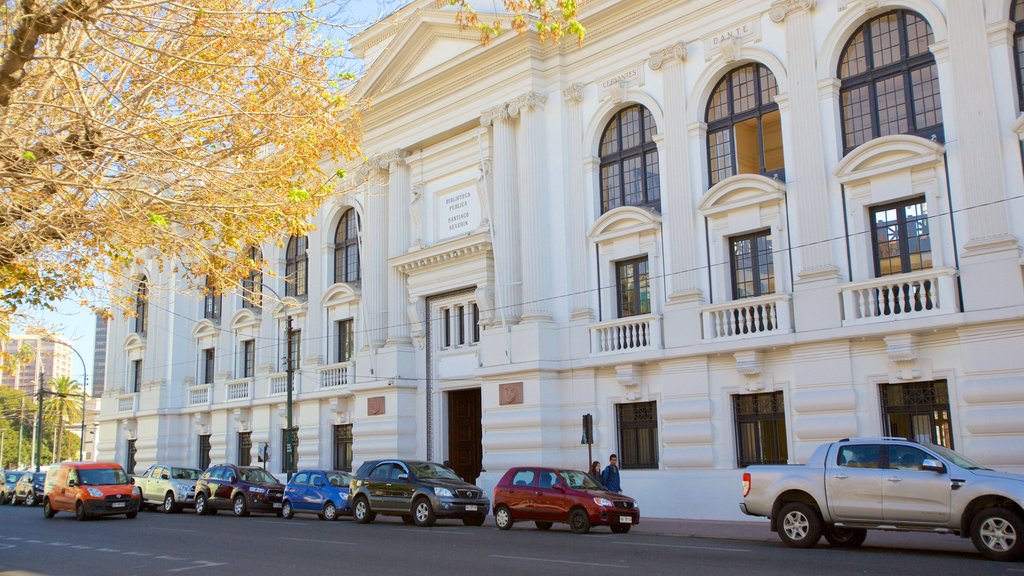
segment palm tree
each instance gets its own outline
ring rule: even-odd
[[[57,426],[57,438],[54,448],[54,462],[61,461],[64,428],[65,422],[75,420],[81,417],[81,400],[83,392],[78,382],[66,376],[52,378],[49,384],[52,389],[48,397],[44,401],[44,408],[54,420]]]

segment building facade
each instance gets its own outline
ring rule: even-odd
[[[244,295],[206,296],[184,290],[171,270],[136,269],[136,315],[118,315],[109,325],[107,377],[98,441],[99,457],[144,465],[160,460],[196,466],[225,461],[254,464],[269,445],[269,470],[284,473],[290,445],[298,467],[352,468],[368,458],[395,456],[448,460],[461,475],[489,488],[510,465],[535,464],[587,468],[581,417],[594,415],[594,459],[619,454],[623,486],[651,516],[737,518],[740,468],[750,463],[801,462],[822,442],[850,436],[893,435],[944,444],[995,467],[1024,471],[1024,274],[1020,239],[1024,231],[1024,72],[1024,8],[1019,0],[592,0],[584,6],[585,44],[559,46],[508,33],[484,45],[431,0],[411,3],[353,40],[352,47],[368,66],[354,93],[373,102],[365,117],[367,163],[349,170],[347,190],[324,205],[309,236],[249,249],[276,274],[250,277]],[[286,431],[287,357],[295,374],[294,435]]]
[[[13,388],[29,394],[34,394],[38,391],[41,373],[45,382],[49,382],[52,378],[71,377],[72,365],[72,351],[70,342],[58,335],[52,334],[41,335],[37,334],[18,335],[9,335],[8,341],[3,343],[4,349],[12,353],[20,351],[25,354],[23,362],[10,372],[0,371],[0,386]]]
[[[92,371],[93,377],[90,388],[90,394],[94,397],[102,397],[105,388],[106,362],[107,330],[108,321],[104,316],[96,315],[96,322],[94,334],[94,343],[93,366]]]

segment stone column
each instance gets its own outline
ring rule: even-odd
[[[539,93],[531,92],[512,100],[508,105],[509,116],[520,116],[520,125],[525,154],[522,164],[522,183],[519,196],[521,213],[522,285],[523,321],[551,320],[550,289],[550,280],[548,251],[549,227],[545,226],[546,216],[544,205],[548,198],[547,185],[545,131],[543,110],[547,97]]]
[[[584,156],[583,128],[581,114],[581,106],[584,96],[584,85],[575,82],[562,91],[565,102],[565,132],[566,166],[565,174],[566,188],[566,211],[569,229],[568,239],[570,248],[569,254],[568,281],[569,290],[572,294],[570,303],[572,318],[589,320],[594,316],[590,306],[587,291],[589,287],[588,278],[587,256],[588,240],[586,236],[586,215],[580,208],[592,200],[587,197],[583,184]]]
[[[410,182],[408,166],[406,162],[407,152],[403,150],[396,150],[385,155],[384,159],[387,163],[389,171],[388,196],[387,200],[388,216],[388,257],[392,258],[405,254],[409,247],[409,228]],[[404,321],[407,298],[407,290],[402,272],[387,264],[387,295],[388,299],[387,316],[387,343],[409,343],[409,325]]]
[[[661,170],[662,192],[662,208],[666,218],[663,233],[669,254],[665,273],[670,278],[668,299],[671,303],[699,300],[701,296],[696,268],[695,200],[690,185],[689,170],[690,158],[686,131],[682,129],[686,124],[686,91],[683,66],[686,56],[686,46],[680,42],[651,54],[647,66],[653,71],[663,71],[665,110],[664,127],[659,127],[659,132],[664,135]]]
[[[366,186],[366,197],[364,205],[364,223],[361,231],[362,311],[366,316],[367,342],[373,347],[378,347],[384,343],[386,334],[384,329],[387,321],[386,303],[387,287],[387,263],[386,258],[388,242],[387,221],[388,168],[389,163],[383,156],[370,158],[365,166]]]
[[[771,6],[769,14],[772,21],[778,23],[784,22],[789,76],[789,94],[791,117],[789,148],[784,151],[786,158],[787,180],[792,184],[787,193],[790,197],[789,206],[796,207],[796,217],[799,228],[800,259],[799,280],[811,281],[837,278],[838,271],[833,263],[831,243],[827,240],[832,236],[831,215],[828,197],[828,182],[823,148],[822,129],[819,109],[814,31],[810,13],[817,0],[776,0]]]
[[[497,291],[495,321],[518,322],[522,303],[521,288],[519,238],[519,212],[516,195],[516,162],[515,139],[512,120],[505,104],[482,112],[480,123],[484,127],[493,127],[492,133],[494,156],[493,172],[494,178],[492,231]]]

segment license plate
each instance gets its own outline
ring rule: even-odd
[[[625,524],[631,524],[633,519],[629,516],[619,516],[619,522]]]
[[[469,512],[474,512],[478,509],[477,505],[465,505],[465,510]]]
[[[126,507],[127,503],[123,502],[114,502],[116,503],[112,503],[112,507],[115,508],[122,508]]]
[[[282,503],[273,503],[273,508],[280,508],[282,507]]]

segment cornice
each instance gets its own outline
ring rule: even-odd
[[[389,262],[395,269],[404,274],[413,274],[422,269],[443,266],[470,257],[492,252],[492,245],[487,232],[481,232],[469,236],[455,239],[407,254],[390,259]]]

